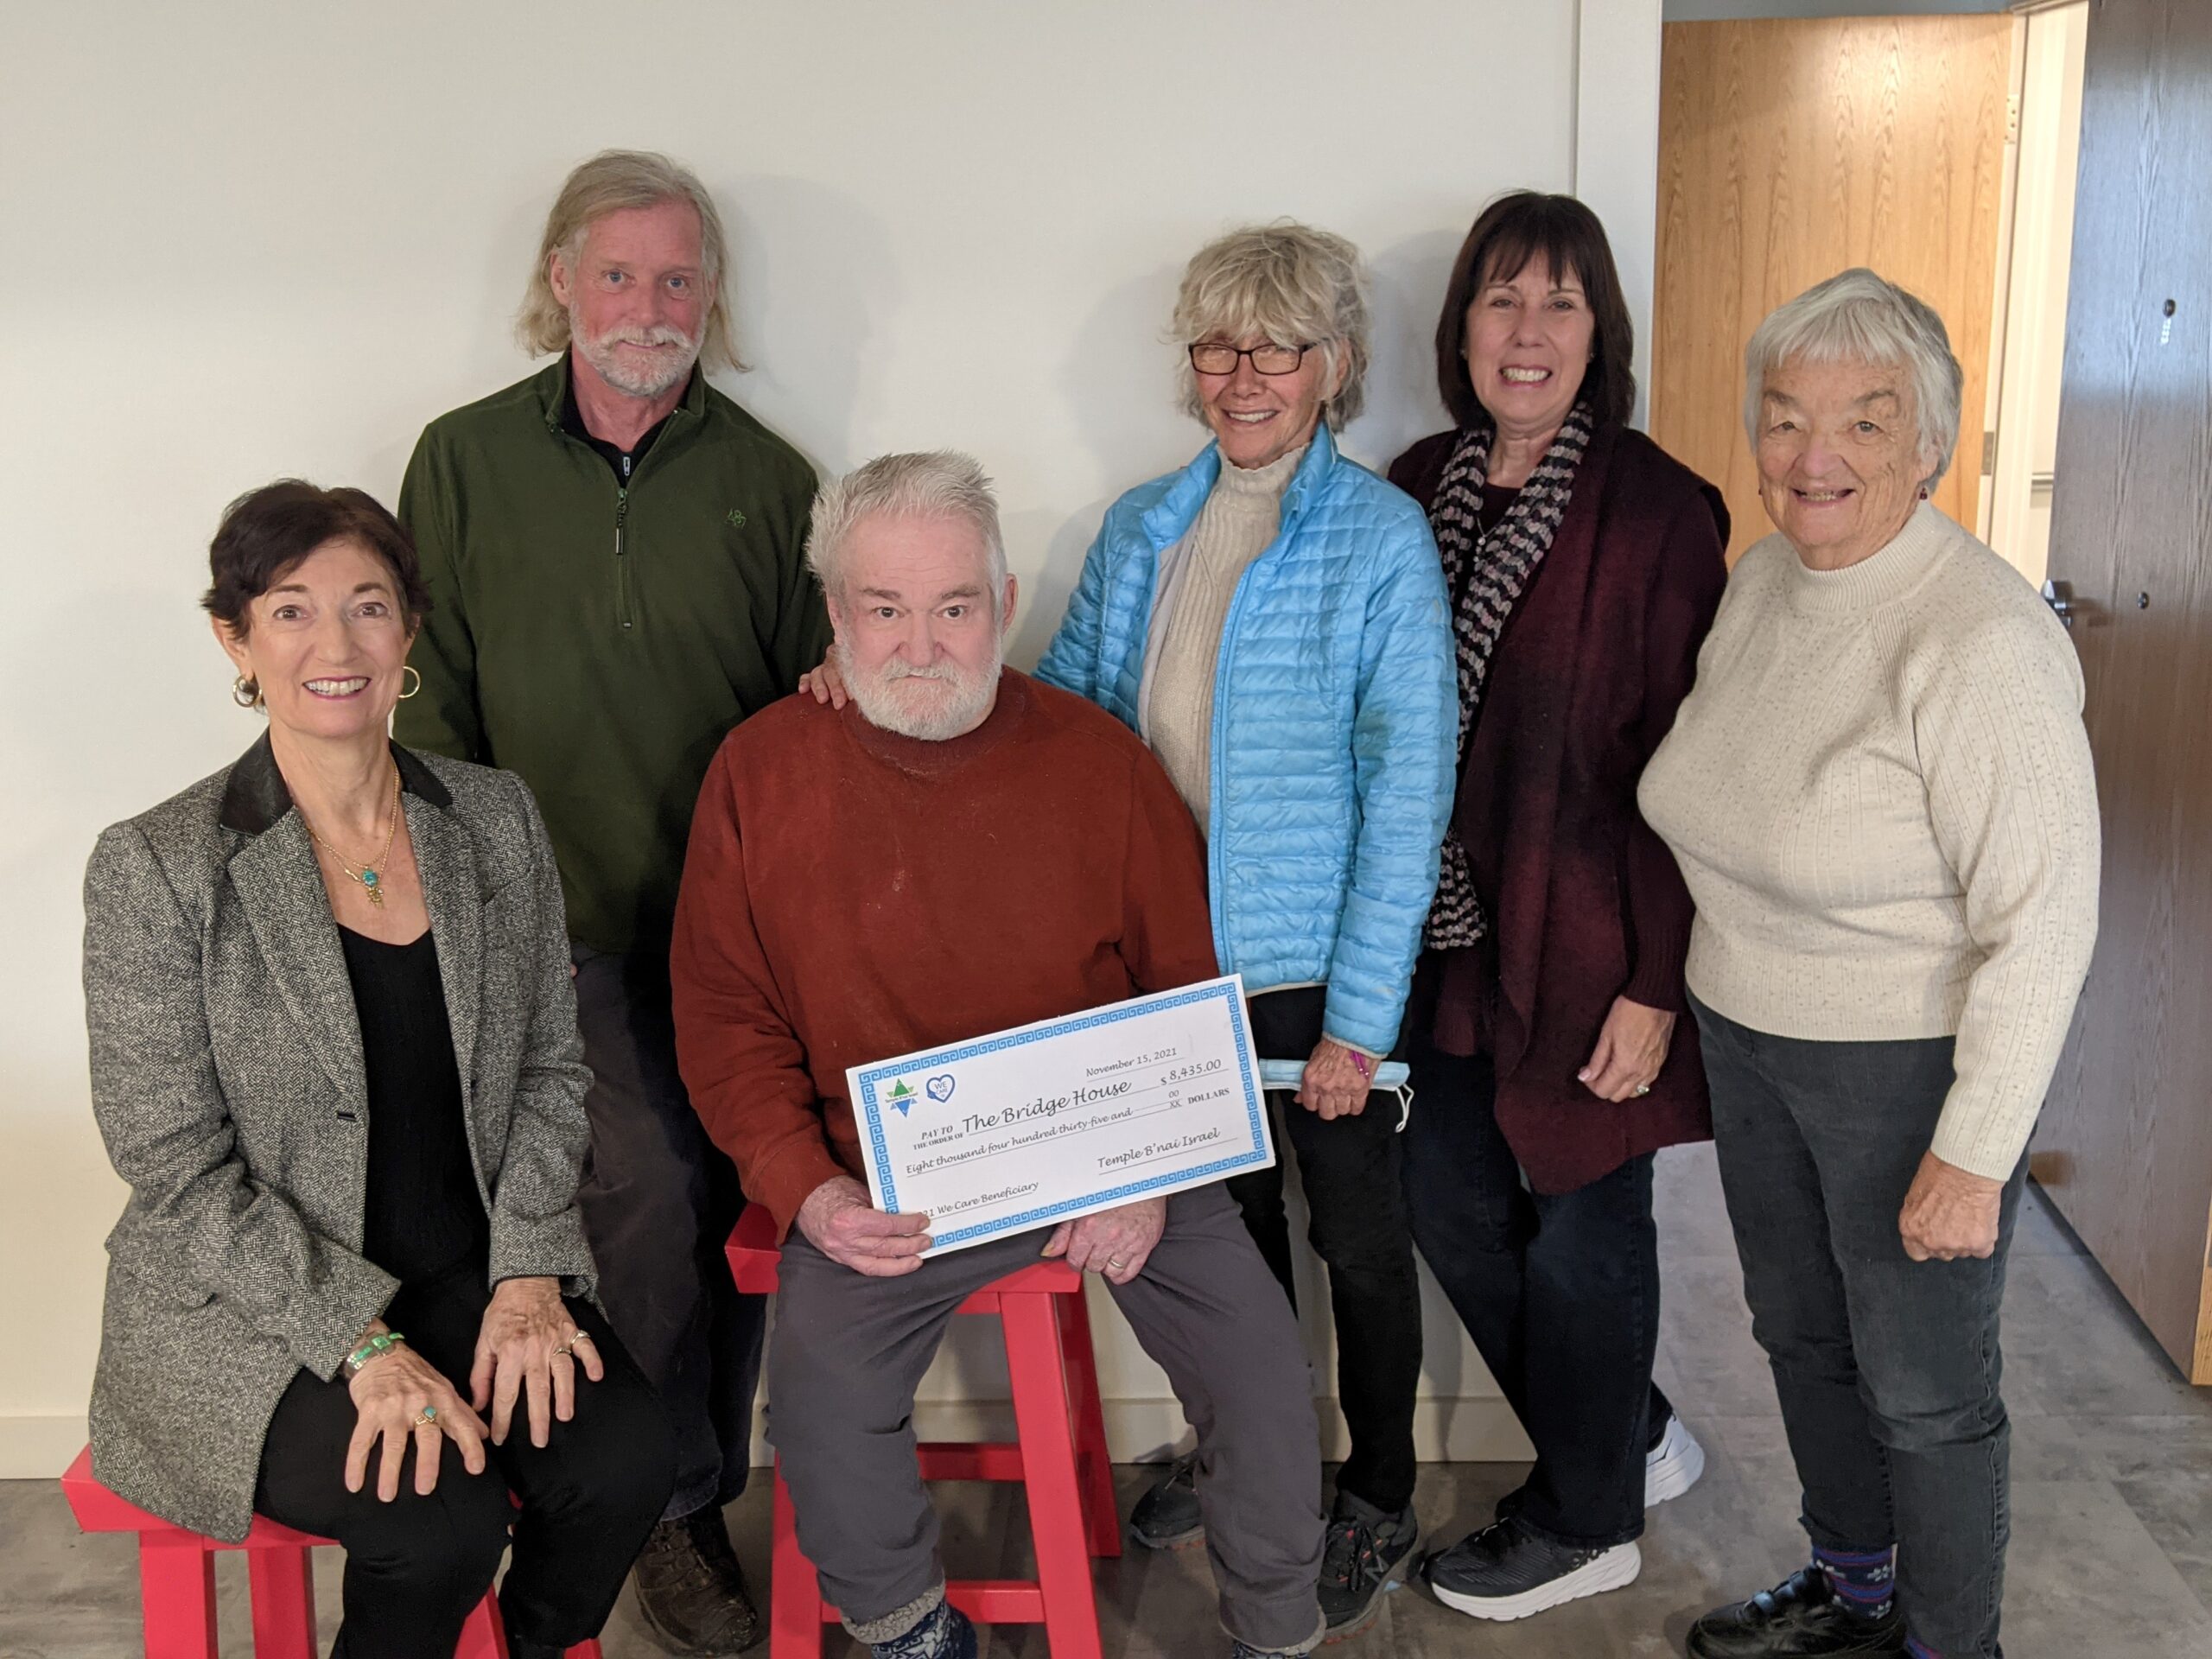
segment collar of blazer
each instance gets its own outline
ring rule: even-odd
[[[366,1086],[358,1019],[337,925],[306,831],[264,736],[232,766],[218,817],[223,827],[245,837],[228,857],[228,874],[265,962],[341,1099],[341,1113],[366,1111]],[[475,1104],[472,1062],[481,1007],[486,889],[473,836],[456,807],[452,792],[420,757],[394,743],[410,832],[439,963],[466,1104]]]
[[[276,761],[269,736],[266,732],[232,767],[218,817],[223,826],[250,836],[261,835],[292,809],[294,802]],[[398,769],[403,789],[445,810],[454,804],[449,791],[416,755],[394,742],[390,747]]]

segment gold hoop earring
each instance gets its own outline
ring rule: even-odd
[[[255,709],[262,706],[264,698],[257,681],[240,675],[234,679],[232,696],[235,704],[245,709]]]
[[[412,689],[403,690],[399,694],[400,700],[410,699],[418,694],[423,682],[419,671],[410,664],[403,665],[403,685],[405,684],[404,676],[414,675],[414,683]]]

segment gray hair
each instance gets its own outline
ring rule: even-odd
[[[897,453],[876,457],[825,486],[816,499],[810,517],[807,557],[826,594],[842,604],[842,556],[853,532],[863,520],[879,515],[898,518],[952,518],[969,523],[985,543],[989,599],[993,617],[1000,620],[1007,569],[993,484],[976,459],[958,451]]]
[[[1215,335],[1230,340],[1257,334],[1281,346],[1316,346],[1323,352],[1325,385],[1343,370],[1342,384],[1323,409],[1330,429],[1339,429],[1362,410],[1370,357],[1367,276],[1357,247],[1342,237],[1285,219],[1235,230],[1202,248],[1185,266],[1172,321],[1177,339],[1185,346]],[[1180,406],[1193,417],[1204,419],[1194,373],[1185,356],[1179,375]]]
[[[1853,268],[1822,282],[1773,310],[1756,329],[1746,348],[1743,416],[1747,436],[1757,451],[1768,376],[1792,359],[1824,363],[1851,361],[1900,366],[1912,385],[1921,448],[1936,455],[1935,469],[1921,482],[1931,491],[1950,466],[1959,433],[1964,378],[1940,315],[1917,296],[1865,268]]]
[[[658,152],[608,149],[594,156],[571,171],[549,213],[534,266],[516,322],[517,340],[534,356],[566,351],[570,337],[569,316],[550,288],[550,264],[556,253],[572,270],[591,225],[611,213],[680,201],[693,207],[700,219],[702,276],[712,296],[704,327],[700,355],[709,365],[745,366],[736,353],[730,326],[727,275],[729,263],[723,227],[715,202],[693,171]]]

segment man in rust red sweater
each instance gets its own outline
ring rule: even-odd
[[[974,1630],[945,1601],[936,1521],[918,1473],[911,1420],[914,1391],[961,1300],[1044,1253],[1103,1274],[1143,1346],[1165,1369],[1199,1437],[1199,1491],[1225,1626],[1239,1656],[1309,1652],[1323,1630],[1314,1589],[1323,1541],[1317,1435],[1306,1360],[1290,1312],[1223,1186],[1207,1186],[925,1261],[927,1217],[885,1215],[871,1207],[844,1080],[847,1067],[1201,980],[1216,972],[1197,831],[1167,778],[1137,737],[1091,704],[1002,667],[1000,652],[1014,603],[988,482],[969,458],[938,453],[881,457],[825,490],[814,509],[810,554],[827,595],[849,701],[842,710],[788,698],[732,732],[710,767],[693,823],[671,955],[678,1054],[694,1107],[785,1237],[778,1321],[768,1361],[772,1433],[794,1500],[799,1539],[849,1628],[880,1659],[962,1659],[976,1652]]]

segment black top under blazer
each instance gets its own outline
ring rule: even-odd
[[[100,836],[86,870],[85,973],[94,1111],[111,1160],[132,1192],[108,1243],[110,1267],[91,1414],[94,1474],[128,1499],[183,1527],[233,1542],[247,1533],[263,1439],[279,1396],[301,1369],[330,1378],[397,1283],[361,1255],[369,1116],[362,1044],[343,948],[310,842],[264,738],[232,766]],[[570,1296],[590,1295],[594,1274],[575,1197],[588,1132],[582,1103],[591,1077],[582,1063],[561,887],[547,833],[528,791],[512,774],[394,747],[461,1081],[470,1154],[489,1224],[489,1277],[557,1276]]]

